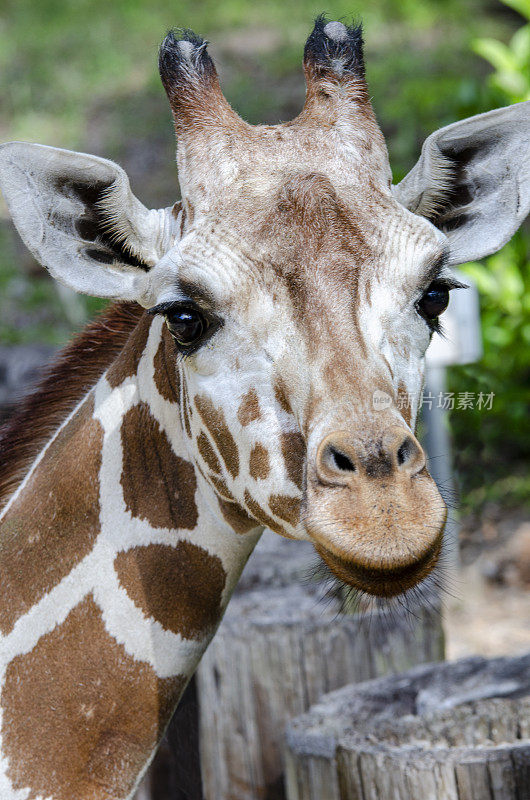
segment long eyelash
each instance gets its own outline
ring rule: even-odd
[[[450,290],[455,289],[465,289],[469,288],[469,285],[461,282],[454,278],[450,277],[444,277],[437,279],[437,282],[442,284]]]
[[[182,298],[184,299],[177,301],[166,301],[146,310],[151,315],[164,314],[171,310],[172,310],[184,307],[196,307],[196,305],[193,301]]]

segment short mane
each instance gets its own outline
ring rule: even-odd
[[[46,369],[42,378],[32,392],[26,396],[14,414],[0,430],[0,508],[4,505],[22,480],[36,457],[59,426],[115,359],[124,346],[145,311],[139,304],[129,302],[112,304],[95,320],[87,325],[58,355]]]

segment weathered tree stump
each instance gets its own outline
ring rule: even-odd
[[[247,591],[232,599],[221,627],[201,663],[197,674],[200,714],[200,742],[203,790],[207,800],[278,800],[285,797],[283,781],[283,743],[285,726],[290,719],[304,711],[324,693],[353,681],[363,681],[380,675],[405,669],[412,665],[443,658],[443,639],[440,619],[436,612],[421,610],[415,620],[394,620],[392,625],[377,612],[372,615],[369,629],[357,615],[338,615],[339,608],[337,600],[319,601],[317,586],[296,584],[288,586]]]
[[[485,659],[476,657],[455,662],[420,666],[402,675],[371,681],[361,686],[347,686],[324,697],[307,713],[290,723],[287,729],[286,778],[288,800],[530,800],[530,654],[516,658]]]

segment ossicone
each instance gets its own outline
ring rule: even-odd
[[[207,41],[189,29],[175,29],[168,32],[159,49],[159,70],[162,82],[169,97],[178,92],[180,86],[184,85],[191,80],[197,80],[203,78],[209,79],[216,74],[215,66],[207,51]]]
[[[178,134],[182,133],[187,126],[200,127],[215,124],[231,124],[240,119],[231,108],[221,92],[215,65],[207,50],[207,41],[189,29],[176,29],[169,32],[160,46],[159,55],[159,69],[161,80],[167,94]]]
[[[313,30],[306,42],[304,50],[304,66],[313,73],[315,77],[319,76],[338,81],[355,79],[356,80],[364,79],[365,73],[363,51],[362,24],[355,24],[348,26],[338,21],[327,21],[324,15],[320,15],[315,21]]]
[[[326,124],[326,120],[335,121],[344,116],[349,116],[354,110],[371,109],[365,77],[362,30],[361,24],[346,25],[338,21],[327,21],[323,14],[316,19],[314,27],[305,44],[303,61],[307,90],[303,117]]]

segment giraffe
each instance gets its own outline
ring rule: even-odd
[[[189,30],[169,33],[160,48],[159,69],[174,119],[182,201],[162,210],[147,210],[133,194],[124,170],[106,159],[32,144],[11,142],[0,149],[0,185],[21,238],[53,277],[76,290],[116,301],[69,345],[5,430],[1,438],[0,593],[0,797],[5,800],[122,800],[133,796],[183,690],[216,629],[239,576],[264,527],[291,538],[308,540],[340,580],[374,596],[393,597],[429,578],[442,550],[445,509],[414,434],[426,347],[456,283],[449,266],[499,249],[527,216],[530,200],[528,161],[529,103],[501,109],[444,128],[427,139],[419,162],[401,183],[392,188],[387,152],[368,97],[360,28],[318,18],[304,48],[307,101],[296,120],[274,126],[248,126],[223,97],[205,41]]]

